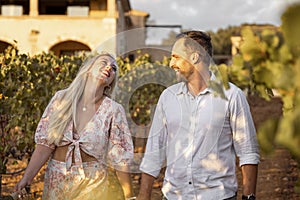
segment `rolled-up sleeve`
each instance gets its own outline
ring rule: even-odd
[[[231,126],[233,135],[233,139],[235,151],[239,160],[239,165],[241,166],[245,164],[258,164],[260,159],[259,152],[259,148],[257,140],[256,132],[252,117],[249,106],[245,95],[240,89],[234,95],[230,104],[231,122]]]
[[[166,119],[163,110],[162,99],[162,95],[158,102],[155,112],[150,131],[147,141],[146,150],[143,159],[141,163],[140,168],[141,171],[150,175],[154,177],[158,176],[165,161],[166,157],[167,132],[166,121]]]

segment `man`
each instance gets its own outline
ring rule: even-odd
[[[257,175],[257,166],[259,162],[259,155],[255,129],[248,104],[244,93],[233,84],[229,83],[230,88],[224,91],[226,98],[221,98],[209,87],[208,82],[216,80],[216,76],[209,70],[212,53],[211,38],[205,33],[201,31],[188,31],[178,35],[173,47],[170,65],[183,81],[167,88],[161,95],[155,113],[147,143],[146,151],[139,169],[143,172],[138,200],[150,200],[152,187],[155,179],[159,174],[162,167],[166,167],[162,191],[165,199],[174,200],[178,199],[187,200],[208,200],[237,199],[236,195],[238,188],[235,169],[237,156],[242,170],[243,180],[243,199],[255,199]]]

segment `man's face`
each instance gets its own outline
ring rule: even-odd
[[[178,40],[177,40],[173,46],[172,51],[171,59],[170,63],[170,67],[176,71],[176,74],[178,78],[182,79],[182,78],[187,81],[190,80],[191,77],[194,72],[195,74],[195,68],[193,64],[192,65],[191,55],[186,49],[186,48],[184,45],[184,39],[182,38]]]

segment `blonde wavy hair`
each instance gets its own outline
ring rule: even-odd
[[[77,106],[78,102],[82,95],[88,78],[87,74],[94,64],[98,58],[104,56],[108,56],[116,60],[111,54],[107,53],[102,53],[97,55],[96,55],[91,58],[88,57],[81,66],[79,71],[75,78],[70,85],[58,99],[57,103],[55,103],[55,107],[53,110],[49,119],[48,132],[48,139],[51,144],[58,145],[63,137],[63,133],[66,128],[68,124],[71,120],[76,119],[76,114]],[[117,76],[117,71],[114,79],[110,85],[104,89],[104,95],[110,97],[111,94],[116,84]]]

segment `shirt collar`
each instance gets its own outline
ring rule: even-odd
[[[176,93],[178,95],[183,94],[187,94],[189,93],[187,83],[185,82],[181,82],[179,85],[178,89]],[[212,88],[208,87],[206,88],[197,95],[202,95],[207,93],[211,93],[212,92]],[[216,75],[215,77],[214,73],[210,72],[211,73],[210,80],[211,81],[215,81],[216,79]]]

